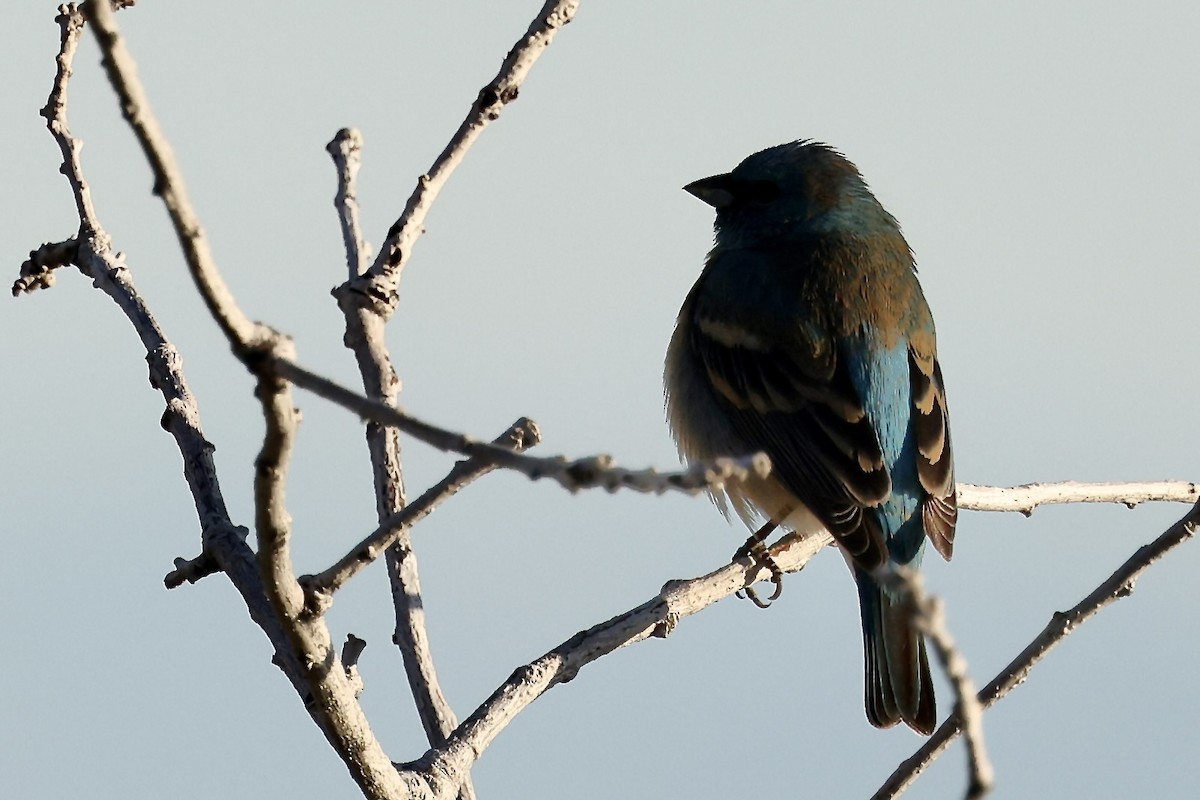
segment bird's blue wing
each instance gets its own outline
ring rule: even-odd
[[[895,552],[905,564],[915,555],[925,532],[943,557],[950,557],[956,513],[944,390],[930,335],[918,333],[909,339],[899,339],[884,365],[864,361],[869,342],[853,342],[824,330],[812,316],[798,315],[785,330],[746,315],[728,314],[729,305],[701,302],[692,308],[691,347],[741,438],[771,456],[775,478],[815,513],[861,567],[870,571]],[[920,503],[922,527],[899,530]],[[863,376],[885,383],[881,397],[872,396]]]
[[[874,428],[858,396],[845,359],[840,356],[832,338],[798,325],[788,341],[769,340],[759,333],[748,331],[725,319],[705,316],[701,308],[692,323],[691,346],[742,439],[767,453],[773,462],[773,476],[817,515],[839,542],[867,570],[880,565],[887,557],[886,543],[876,519],[863,510],[881,504],[891,493],[891,481]]]

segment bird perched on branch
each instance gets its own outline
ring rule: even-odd
[[[921,734],[931,734],[937,717],[925,641],[900,601],[879,586],[870,573],[887,565],[919,566],[926,537],[944,558],[951,558],[957,511],[945,391],[936,352],[934,323],[917,278],[912,254],[896,220],[879,204],[855,166],[832,147],[802,140],[754,153],[730,172],[693,182],[684,189],[716,209],[715,244],[697,281],[683,303],[667,355],[665,375],[668,420],[682,456],[689,462],[766,452],[774,466],[769,476],[729,485],[716,500],[724,512],[734,511],[752,527],[760,519],[803,534],[827,530],[849,563],[858,588],[864,642],[866,715],[873,725],[886,728],[902,721]]]

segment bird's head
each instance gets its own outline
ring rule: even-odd
[[[684,189],[716,209],[716,229],[718,245],[724,247],[746,247],[789,238],[842,232],[854,235],[888,234],[900,232],[897,222],[877,201],[854,164],[829,146],[816,142],[802,140],[766,149],[747,157],[732,172],[713,176],[690,183]]]

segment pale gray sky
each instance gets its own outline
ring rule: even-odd
[[[1194,314],[1200,281],[1199,6],[1190,2],[658,3],[585,0],[501,120],[486,132],[437,203],[402,284],[402,304],[389,332],[409,411],[487,438],[525,414],[542,424],[546,454],[610,452],[628,466],[677,464],[661,413],[660,364],[676,313],[711,243],[711,210],[678,188],[780,141],[817,137],[845,151],[906,230],[938,323],[960,479],[969,483],[1196,478]],[[276,669],[267,644],[222,576],[168,593],[160,583],[173,558],[198,552],[198,528],[137,340],[114,305],[76,273],[63,272],[54,290],[6,302],[0,318],[4,355],[0,594],[7,653],[0,724],[0,784],[9,797],[356,797],[357,790]],[[376,244],[539,2],[288,4],[142,2],[118,16],[227,277],[248,313],[294,335],[303,363],[351,383],[355,375],[329,291],[344,271],[326,143],[341,126],[360,127],[367,143],[360,191],[368,237]],[[473,773],[481,797],[866,797],[921,741],[906,730],[874,731],[862,715],[860,637],[854,591],[839,557],[828,551],[788,582],[781,602],[765,613],[732,598],[687,621],[670,637],[615,653],[548,694],[499,737]],[[743,539],[704,499],[566,493],[510,475],[490,475],[417,529],[430,631],[447,696],[464,715],[512,671],[581,629],[646,600],[668,579],[697,575],[722,563]],[[1192,797],[1200,777],[1196,731],[1200,547],[1188,544],[1151,571],[1130,597],[1079,630],[984,720],[1001,798]],[[102,219],[183,357],[237,522],[251,520],[249,483],[262,425],[250,383],[195,297],[144,162],[120,116],[89,38],[78,57],[69,110]],[[952,565],[929,558],[927,573],[980,685],[1000,670],[1057,611],[1072,606],[1184,508],[1064,507],[1023,516],[963,513]],[[0,250],[12,281],[27,250],[75,231],[71,199],[41,117],[58,44],[53,2],[25,2],[5,8]],[[289,492],[299,570],[317,570],[372,527],[374,509],[360,428],[350,415],[300,394],[305,419]],[[393,646],[385,575],[374,567],[337,598],[332,629],[366,638],[364,704],[390,756],[407,761],[426,749]],[[958,745],[909,792],[912,798],[954,797],[964,782]],[[413,495],[447,470],[449,459],[413,442],[405,450]]]

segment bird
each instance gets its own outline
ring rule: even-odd
[[[952,556],[957,510],[947,404],[932,315],[917,278],[915,259],[896,219],[877,200],[856,166],[833,147],[813,140],[798,140],[753,153],[729,172],[694,181],[682,188],[715,209],[714,242],[700,275],[684,300],[668,347],[664,375],[667,420],[683,461],[689,465],[725,456],[767,453],[773,469],[728,484],[711,495],[727,518],[731,511],[753,528],[762,520],[798,535],[830,534],[853,572],[861,614],[865,672],[865,711],[870,724],[885,729],[902,722],[923,736],[933,733],[937,712],[925,641],[899,597],[872,577],[885,567],[919,568],[926,538],[947,562]]]

